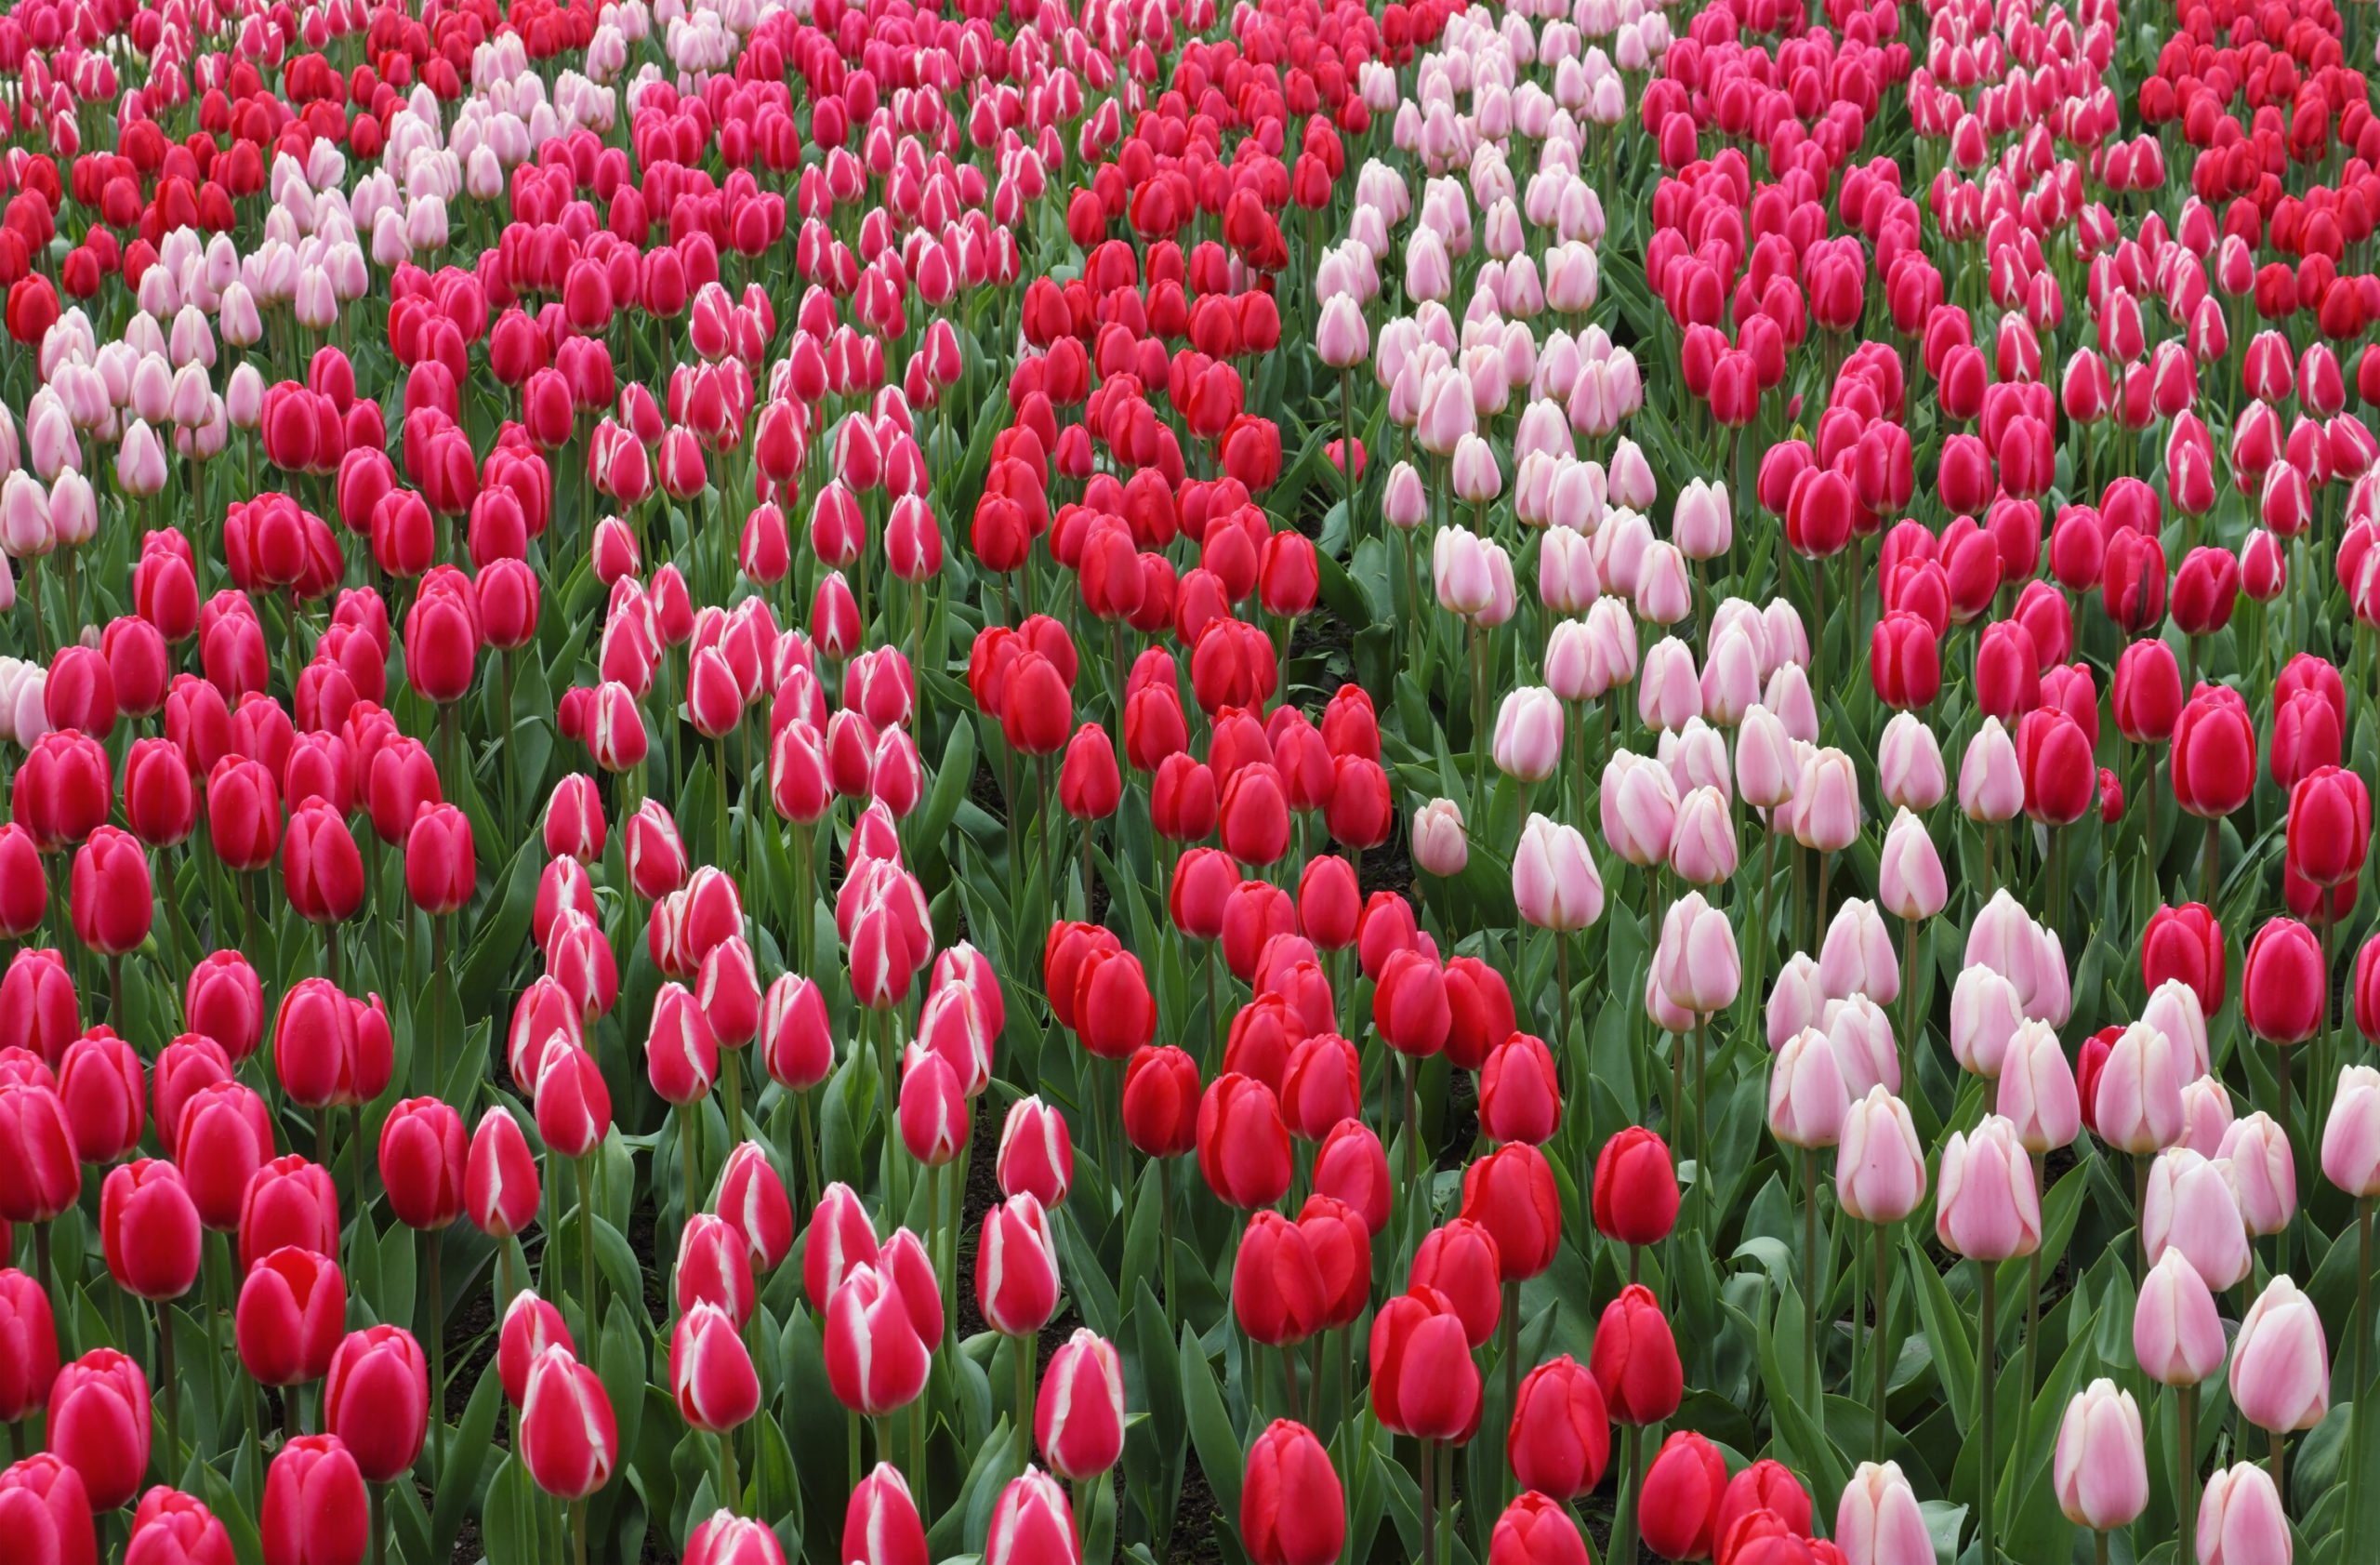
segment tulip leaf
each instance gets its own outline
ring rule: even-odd
[[[957,1498],[928,1531],[929,1556],[938,1559],[960,1552],[981,1554],[989,1531],[990,1517],[1000,1492],[1025,1469],[1029,1431],[1015,1430],[1003,1416],[978,1452]]]
[[[367,1302],[382,1322],[414,1328],[416,1293],[416,1254],[418,1240],[416,1232],[401,1224],[394,1224],[378,1237],[379,1268],[377,1288],[367,1295]]]
[[[755,1489],[755,1514],[789,1522],[799,1533],[802,1514],[799,1482],[789,1444],[774,1414],[765,1410],[750,1425],[755,1436],[754,1470],[749,1480]]]
[[[449,1434],[446,1458],[439,1474],[430,1522],[430,1558],[448,1558],[472,1500],[477,1497],[478,1481],[490,1457],[498,1453],[492,1443],[493,1432],[505,1403],[496,1360],[489,1359],[465,1411],[461,1423]],[[628,1441],[623,1440],[622,1451],[633,1449]]]
[[[1910,1274],[1913,1280],[1918,1317],[1955,1424],[1964,1437],[1973,1425],[1976,1368],[1976,1343],[1942,1277],[1912,1237],[1906,1240]]]
[[[482,1541],[488,1565],[542,1565],[539,1512],[548,1503],[536,1489],[523,1463],[515,1455],[506,1454],[490,1484],[482,1516]]]
[[[522,958],[530,929],[544,854],[542,839],[533,831],[526,835],[499,887],[482,908],[460,966],[459,989],[466,1015],[485,1015],[492,1013],[502,983]]]
[[[198,1493],[225,1530],[239,1565],[261,1565],[262,1554],[260,1537],[254,1515],[231,1483],[211,1466],[202,1464],[198,1468],[200,1487]],[[253,1443],[243,1447],[244,1453]]]
[[[1186,1324],[1183,1327],[1179,1355],[1183,1396],[1191,1435],[1202,1472],[1224,1516],[1237,1517],[1246,1458],[1244,1450],[1233,1428],[1210,1360]]]
[[[1113,1281],[1076,1220],[1076,1203],[1070,1202],[1057,1209],[1059,1234],[1064,1255],[1064,1281],[1067,1292],[1087,1324],[1101,1336],[1112,1341],[1119,1333],[1117,1300]]]
[[[594,1222],[596,1260],[615,1297],[633,1301],[639,1317],[649,1332],[652,1327],[651,1311],[646,1303],[644,1268],[625,1237],[608,1220],[599,1215]]]

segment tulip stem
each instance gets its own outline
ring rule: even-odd
[[[716,852],[715,864],[724,870],[730,866],[730,805],[725,736],[723,733],[714,738],[714,766],[720,792],[719,810],[716,825]]]
[[[682,1227],[690,1223],[699,1210],[696,1185],[696,1137],[694,1104],[681,1105],[677,1109],[680,1135],[680,1154],[683,1197]]]
[[[1818,1154],[1814,1148],[1803,1148],[1801,1156],[1805,1200],[1804,1222],[1804,1253],[1805,1281],[1809,1293],[1805,1320],[1811,1387],[1822,1386],[1823,1377],[1820,1357],[1818,1318],[1821,1309],[1818,1253]],[[1702,1184],[1698,1171],[1698,1187]],[[1819,1405],[1815,1396],[1812,1404]]]
[[[44,1291],[46,1297],[52,1300],[58,1298],[53,1271],[50,1239],[50,1221],[43,1220],[33,1224],[35,1258]]]
[[[588,1501],[582,1498],[570,1505],[570,1519],[576,1565],[588,1565]]]
[[[720,1430],[717,1435],[724,1490],[721,1503],[733,1513],[742,1515],[742,1488],[732,1430]]]
[[[2349,1468],[2347,1511],[2347,1545],[2341,1558],[2356,1558],[2360,1481],[2369,1438],[2369,1425],[2364,1415],[2367,1410],[2366,1346],[2371,1332],[2371,1298],[2373,1200],[2367,1196],[2358,1200],[2359,1269],[2352,1359],[2352,1403],[2355,1413],[2351,1429],[2352,1455]]]
[[[173,1331],[166,1301],[152,1301],[158,1342],[158,1367],[164,1388],[165,1421],[165,1448],[159,1465],[161,1479],[170,1484],[178,1484],[180,1454],[178,1437],[178,1385],[175,1366]]]
[[[2215,911],[2219,883],[2220,841],[2220,817],[2211,816],[2207,820],[2202,864],[2202,901],[2211,912]]]
[[[1420,1565],[1436,1565],[1435,1535],[1436,1519],[1435,1507],[1435,1440],[1424,1437],[1421,1441],[1421,1522],[1422,1534]]]
[[[441,1230],[433,1228],[422,1230],[428,1254],[427,1268],[426,1329],[430,1339],[431,1369],[429,1429],[443,1480],[448,1453],[444,1438],[444,1412],[446,1387],[445,1347],[443,1332],[443,1249]]]
[[[745,1138],[745,1125],[741,1099],[740,1048],[722,1047],[726,1091],[730,1147],[740,1146]]]
[[[1408,1145],[1407,1163],[1408,1169],[1407,1187],[1409,1193],[1419,1192],[1421,1138],[1416,1081],[1418,1063],[1414,1055],[1402,1055],[1404,1066],[1404,1116]]]
[[[1997,1565],[1993,1524],[1998,1474],[1993,1422],[1995,1390],[1996,1305],[1996,1267],[1993,1262],[1978,1259],[1979,1293],[1977,1362],[1978,1418],[1982,1457],[1977,1500],[1981,1565]]]
[[[816,1139],[813,1128],[810,1092],[805,1090],[794,1094],[798,1133],[800,1142],[806,1181],[805,1200],[813,1205],[822,1193],[817,1163]]]
[[[1607,1562],[1633,1562],[1638,1552],[1635,1546],[1635,1518],[1643,1426],[1631,1422],[1626,1427],[1623,1455],[1612,1529],[1606,1540],[1605,1558]],[[1427,1515],[1426,1494],[1423,1512]]]
[[[1026,1333],[1012,1337],[1019,1428],[1030,1442],[1034,1423],[1034,1409],[1036,1358],[1038,1346],[1034,1337]]]
[[[596,1154],[577,1160],[577,1181],[579,1189],[583,1325],[589,1341],[593,1341],[598,1329],[598,1313],[595,1298],[595,1275],[593,1224],[593,1164]]]
[[[2179,1425],[2176,1455],[2176,1505],[2180,1544],[2177,1558],[2183,1560],[2197,1558],[2194,1539],[2197,1516],[2197,1482],[2196,1433],[2199,1389],[2196,1384],[2176,1387]]]
[[[1200,1064],[1203,1071],[1214,1070],[1219,1032],[1219,1019],[1216,998],[1215,967],[1218,940],[1209,940],[1204,943],[1204,957],[1203,963],[1207,1015],[1209,1024],[1207,1047]],[[1177,873],[1179,861],[1178,855],[1176,861]]]
[[[2285,1484],[2286,1462],[2285,1456],[2286,1432],[2273,1429],[2269,1434],[2269,1467],[2272,1479],[2285,1513],[2287,1509],[2287,1492]]]
[[[1520,1307],[1520,1288],[1518,1279],[1507,1279],[1503,1283],[1501,1315],[1501,1337],[1500,1355],[1503,1370],[1504,1394],[1502,1412],[1505,1425],[1509,1428],[1517,1402],[1517,1388],[1519,1376],[1518,1318]],[[1510,1463],[1510,1447],[1507,1443],[1507,1478],[1514,1480],[1507,1484],[1504,1498],[1507,1505],[1519,1487]]]
[[[1872,1412],[1872,1460],[1881,1464],[1884,1459],[1885,1407],[1888,1390],[1890,1363],[1886,1350],[1889,1302],[1889,1225],[1881,1222],[1873,1225],[1876,1255],[1874,1307],[1874,1331],[1871,1337],[1871,1352],[1874,1361],[1875,1395]]]
[[[2133,1159],[2135,1178],[2136,1257],[2138,1275],[2145,1280],[2148,1275],[2145,1229],[2145,1204],[2149,1159],[2145,1155],[2135,1154]]]
[[[855,1492],[861,1481],[862,1468],[861,1436],[861,1414],[854,1409],[847,1412],[848,1489]]]
[[[1157,1159],[1160,1187],[1162,1271],[1164,1285],[1164,1306],[1169,1326],[1174,1322],[1177,1313],[1173,1226],[1174,1219],[1170,1174],[1173,1158],[1161,1156]]]
[[[375,1482],[369,1485],[369,1519],[372,1565],[386,1565],[386,1484]],[[582,1536],[581,1558],[583,1561],[583,1519],[578,1529]]]

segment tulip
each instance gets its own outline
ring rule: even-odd
[[[2177,1141],[2183,1127],[2182,1086],[2191,1064],[2185,1049],[2177,1048],[2166,1034],[2144,1022],[2136,1022],[2117,1036],[2093,1087],[2084,1093],[2095,1130],[2109,1146],[2142,1158]]]
[[[1686,1429],[1671,1433],[1643,1477],[1640,1498],[1644,1543],[1664,1558],[1675,1560],[1699,1559],[1712,1553],[1714,1524],[1726,1482],[1726,1462],[1706,1438]]]
[[[2053,1482],[2061,1510],[2075,1525],[2103,1533],[2129,1525],[2147,1507],[2148,1489],[2144,1427],[2135,1399],[2104,1377],[2071,1398],[2060,1424],[2053,1465]]]
[[[1559,1503],[1540,1492],[1528,1492],[1518,1495],[1498,1519],[1490,1540],[1488,1558],[1492,1565],[1587,1565],[1589,1555],[1579,1525]]]
[[[619,1457],[616,1423],[606,1389],[595,1371],[579,1361],[566,1346],[548,1346],[531,1363],[520,1412],[519,1435],[522,1459],[540,1490],[566,1501],[581,1501],[607,1484]]]
[[[2180,1249],[2214,1292],[2230,1288],[2246,1277],[2252,1262],[2247,1234],[2227,1180],[2213,1163],[2186,1147],[2174,1147],[2159,1155],[2150,1169],[2140,1219],[2144,1252],[2152,1264],[2169,1248]]]
[[[1837,1192],[1845,1213],[1854,1218],[1882,1225],[1900,1220],[1912,1213],[1924,1199],[1925,1173],[1924,1153],[1906,1106],[1879,1084],[1846,1110],[1837,1151]]]
[[[880,1462],[853,1490],[846,1509],[841,1557],[846,1565],[922,1565],[929,1558],[924,1527],[909,1490],[898,1468],[888,1461]],[[756,1534],[760,1537],[773,1537],[763,1530]]]
[[[1023,1474],[1007,1484],[993,1505],[984,1557],[985,1565],[1082,1565],[1071,1507],[1056,1479],[1029,1464]],[[1314,1565],[1302,1561],[1260,1561],[1258,1565]],[[1243,1487],[1243,1507],[1249,1489]]]
[[[1080,1328],[1054,1352],[1042,1380],[1035,1412],[1036,1443],[1053,1472],[1079,1483],[1107,1471],[1120,1456],[1126,1433],[1122,1362],[1114,1346],[1089,1330]]]
[[[358,1468],[368,1481],[386,1484],[411,1466],[420,1452],[429,1422],[430,1376],[419,1346],[409,1332],[390,1324],[350,1333],[334,1355],[325,1376],[322,1402],[324,1421],[355,1456]]]
[[[1276,1419],[1251,1443],[1242,1489],[1239,1521],[1240,1534],[1253,1565],[1329,1565],[1340,1556],[1346,1531],[1344,1494],[1335,1469],[1320,1442],[1304,1426],[1286,1419]]]
[[[46,1416],[46,1448],[77,1474],[93,1510],[113,1509],[130,1502],[149,1464],[152,1418],[149,1383],[137,1363],[112,1348],[99,1347],[61,1368],[52,1385]]]
[[[266,1565],[362,1565],[370,1541],[370,1508],[364,1479],[353,1456],[335,1434],[299,1436],[284,1442],[268,1468],[258,1531]]]
[[[1607,1240],[1636,1246],[1656,1243],[1667,1237],[1675,1222],[1679,1202],[1678,1187],[1669,1149],[1659,1134],[1640,1126],[1625,1128],[1606,1142],[1597,1155],[1591,1205],[1595,1227]]]
[[[1432,1442],[1464,1439],[1479,1417],[1483,1390],[1463,1325],[1451,1302],[1435,1289],[1418,1285],[1387,1302],[1375,1315],[1369,1342],[1370,1392],[1374,1414],[1385,1427]]]
[[[2326,965],[2321,944],[2311,930],[2293,920],[2279,917],[2268,922],[2251,943],[2242,974],[2241,1011],[2251,1031],[2267,1041],[2285,1046],[2304,1041],[2323,1025],[2327,996]]]
[[[1604,905],[1604,886],[1583,837],[1576,829],[1534,813],[1528,817],[1514,858],[1514,895],[1525,922],[1567,935],[1589,927],[1600,918]]]
[[[39,1280],[11,1268],[0,1268],[0,1421],[13,1425],[46,1407],[60,1363],[54,1320],[46,1291]]]
[[[238,1297],[233,1329],[242,1364],[260,1385],[288,1387],[323,1377],[342,1340],[347,1292],[339,1267],[327,1257],[290,1245],[260,1257],[248,1272]]]
[[[1609,1457],[1610,1429],[1601,1387],[1593,1374],[1567,1354],[1532,1369],[1518,1385],[1506,1450],[1515,1478],[1525,1488],[1567,1500],[1596,1487]]]
[[[680,1316],[672,1336],[669,1358],[671,1384],[681,1416],[688,1426],[723,1438],[753,1415],[760,1403],[760,1388],[749,1354],[739,1336],[734,1317],[706,1300],[697,1300]],[[732,1443],[722,1438],[721,1448],[733,1472]]]
[[[2268,1116],[2257,1111],[2235,1121],[2225,1131],[2215,1160],[2229,1183],[2234,1199],[2250,1233],[2260,1237],[2284,1230],[2294,1214],[2297,1203],[2294,1153],[2280,1126]]]

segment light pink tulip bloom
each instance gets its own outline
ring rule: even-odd
[[[1699,684],[1691,648],[1674,636],[1663,638],[1646,653],[1638,694],[1638,716],[1646,727],[1672,731],[1680,730],[1689,719],[1701,715],[1702,707]]]
[[[2100,1533],[2129,1526],[2146,1507],[2149,1492],[2143,1421],[2134,1398],[2103,1376],[2072,1397],[2062,1419],[2054,1456],[2053,1481],[2062,1513],[2076,1525]]]
[[[1814,745],[1820,735],[1816,705],[1804,665],[1787,662],[1767,674],[1761,703],[1777,714],[1788,734],[1803,744]]]
[[[1986,967],[2008,979],[2015,988],[2020,1008],[2029,1001],[2038,987],[2038,959],[2042,948],[2030,918],[2004,887],[1995,893],[1971,924],[1963,957],[1963,967]]]
[[[1678,805],[1674,785],[1667,770],[1656,762],[1624,749],[1614,752],[1603,774],[1599,803],[1602,830],[1608,847],[1625,862],[1644,869],[1665,863],[1674,833]]]
[[[1593,925],[1603,912],[1605,894],[1593,855],[1581,832],[1533,812],[1514,853],[1513,873],[1514,895],[1522,919],[1537,927],[1570,934]]]
[[[2242,1462],[2209,1476],[2199,1510],[2196,1546],[2199,1565],[2289,1565],[2292,1556],[2291,1528],[2281,1499],[2268,1470],[2254,1463]]]
[[[1452,799],[1433,799],[1415,812],[1410,836],[1415,861],[1425,872],[1444,878],[1461,873],[1468,861],[1467,839],[1460,807]]]
[[[2135,1356],[2143,1373],[2163,1385],[2197,1386],[2222,1367],[2227,1347],[2223,1329],[2208,1284],[2178,1249],[2168,1251],[2144,1279],[2135,1306],[2134,1331]]]
[[[1735,763],[1737,792],[1749,806],[1767,811],[1791,800],[1793,784],[1798,780],[1798,770],[1792,763],[1792,739],[1778,718],[1764,704],[1746,709],[1737,731]]]
[[[1838,749],[1821,748],[1805,763],[1795,787],[1795,837],[1800,845],[1824,852],[1839,852],[1857,840],[1862,820],[1857,775],[1849,756]]]
[[[1724,799],[1732,799],[1732,782],[1725,736],[1699,717],[1694,717],[1676,733],[1663,732],[1657,736],[1656,758],[1670,773],[1680,798],[1698,788],[1708,787],[1717,789]]]
[[[1950,1016],[1950,1039],[1952,1052],[1962,1068],[1987,1080],[1996,1080],[2003,1071],[2004,1055],[2013,1036],[2025,1020],[2013,984],[1988,967],[1975,964],[1963,970],[1951,991]]]
[[[2249,1422],[2267,1431],[2284,1433],[2312,1428],[2327,1415],[2331,1368],[2324,1328],[2310,1298],[2286,1275],[2272,1278],[2249,1309],[2233,1346],[2228,1382],[2233,1400]]]
[[[1841,1495],[1835,1520],[1834,1541],[1848,1565],[1932,1565],[1937,1555],[1916,1495],[1897,1463],[1861,1463]]]
[[[1938,803],[1947,792],[1947,776],[1934,732],[1912,712],[1901,711],[1887,723],[1878,746],[1878,792],[1884,803],[1922,813]]]
[[[2324,1174],[2336,1187],[2360,1200],[2380,1195],[2380,1071],[2367,1066],[2343,1067],[2323,1135],[2320,1158]]]
[[[2228,1093],[2217,1078],[2207,1074],[2197,1078],[2183,1088],[2184,1124],[2178,1144],[2209,1160],[2219,1156],[2222,1144],[2235,1118]]]
[[[2030,1160],[2010,1122],[1995,1115],[1986,1117],[1971,1134],[1953,1133],[1941,1154],[1937,1208],[1937,1237],[1948,1250],[1988,1264],[2032,1253],[2041,1241],[2041,1214]]]
[[[2139,1019],[2163,1031],[2188,1053],[2194,1073],[2203,1076],[2212,1069],[2206,1020],[2196,990],[2179,978],[2168,978],[2149,995]]]
[[[1821,1025],[1827,1002],[1819,983],[1818,963],[1805,953],[1795,952],[1780,968],[1772,985],[1765,1010],[1767,1041],[1772,1050],[1781,1048],[1784,1041],[1805,1028]]]
[[[1564,618],[1556,621],[1549,634],[1543,670],[1547,685],[1558,698],[1567,702],[1588,702],[1601,699],[1608,686],[1596,681],[1597,666],[1591,645],[1591,630],[1584,620]],[[1547,537],[1556,536],[1554,531],[1548,531]]]
[[[1671,999],[1659,981],[1659,972],[1656,968],[1647,970],[1644,997],[1646,1014],[1659,1030],[1679,1036],[1690,1033],[1695,1028],[1698,1018],[1695,1013],[1678,1006]]]
[[[1879,1084],[1850,1105],[1844,1115],[1836,1160],[1837,1195],[1844,1213],[1855,1220],[1882,1224],[1899,1221],[1913,1213],[1924,1201],[1927,1179],[1924,1153],[1905,1103]]]
[[[1639,671],[1637,629],[1625,600],[1606,593],[1589,609],[1585,622],[1589,637],[1588,646],[1593,657],[1595,682],[1603,691],[1634,683]]]
[[[1823,1028],[1849,1093],[1854,1099],[1864,1097],[1871,1086],[1881,1085],[1897,1095],[1902,1083],[1897,1043],[1887,1012],[1862,994],[1825,1003]]]
[[[1943,866],[1924,823],[1905,805],[1899,807],[1886,832],[1878,868],[1878,901],[1883,908],[1904,922],[1914,922],[1937,915],[1947,904],[1947,880]]]
[[[1839,1142],[1850,1101],[1836,1057],[1825,1036],[1814,1029],[1806,1029],[1787,1041],[1772,1061],[1766,1122],[1778,1142],[1805,1149],[1832,1147]]]
[[[2136,1021],[2117,1037],[2100,1074],[2096,1090],[2095,1119],[2099,1137],[2112,1147],[2137,1156],[2151,1155],[2178,1142],[2185,1123],[2181,1092],[2189,1078],[2188,1053],[2175,1045],[2162,1031]]]
[[[2267,1113],[2256,1111],[2234,1121],[2225,1134],[2215,1160],[2229,1181],[2244,1223],[2252,1234],[2262,1237],[2284,1230],[2294,1216],[2297,1203],[2293,1151],[2280,1127]]]
[[[1977,823],[1995,824],[2014,819],[2023,810],[2025,788],[2014,743],[1996,717],[1987,716],[1963,754],[1959,784],[1959,800],[1963,812]]]
[[[2043,1022],[2028,1020],[2016,1028],[2002,1057],[1995,1105],[1997,1112],[2016,1126],[2019,1139],[2030,1153],[2040,1154],[2072,1143],[2081,1129],[2079,1094],[2075,1078],[2056,1033]]]
[[[1675,1006],[1706,1015],[1725,1009],[1735,1001],[1740,987],[1741,971],[1735,933],[1725,912],[1711,907],[1699,892],[1690,892],[1672,904],[1665,916],[1655,955],[1655,966],[1662,988]]]
[[[1734,877],[1739,860],[1734,824],[1725,797],[1717,787],[1706,786],[1691,789],[1681,799],[1673,830],[1669,862],[1671,869],[1688,883],[1699,886],[1714,886]]]
[[[2183,1253],[2215,1293],[2236,1286],[2248,1273],[2252,1261],[2247,1234],[2227,1180],[2213,1163],[2186,1147],[2174,1147],[2160,1154],[2149,1171],[2141,1226],[2146,1251],[2153,1264],[2171,1249]]]
[[[1500,771],[1525,784],[1542,783],[1554,776],[1563,755],[1563,711],[1559,698],[1543,686],[1523,686],[1507,694],[1500,707],[1491,739],[1491,758]]]
[[[1700,681],[1702,714],[1708,722],[1720,727],[1734,727],[1760,698],[1759,648],[1746,632],[1738,627],[1713,632]]]
[[[1672,538],[1686,559],[1708,560],[1726,554],[1732,544],[1732,518],[1728,490],[1725,482],[1710,483],[1695,477],[1680,491],[1673,511]]]
[[[1889,935],[1874,904],[1856,897],[1845,901],[1837,910],[1826,932],[1819,957],[1821,987],[1828,999],[1844,999],[1857,992],[1888,1006],[1900,993],[1899,969]]]

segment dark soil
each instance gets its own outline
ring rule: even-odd
[[[1210,1565],[1223,1558],[1215,1530],[1225,1520],[1194,1452],[1186,1460],[1167,1565]]]

